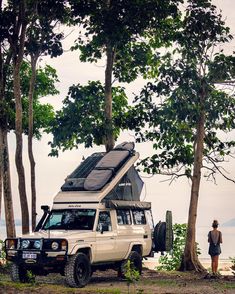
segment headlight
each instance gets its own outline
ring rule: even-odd
[[[56,242],[52,242],[51,247],[53,250],[57,250],[59,248],[59,244]]]
[[[35,242],[34,240],[34,245],[33,245],[35,249],[40,249],[41,245],[41,241],[40,240],[36,240]]]
[[[28,240],[23,240],[21,244],[21,245],[23,249],[27,249],[29,247],[30,243],[30,241]]]

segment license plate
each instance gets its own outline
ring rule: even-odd
[[[37,254],[36,253],[26,252],[28,253],[23,252],[22,257],[24,259],[36,259],[37,258]]]

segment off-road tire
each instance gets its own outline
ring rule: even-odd
[[[159,223],[155,226],[154,231],[154,242],[155,248],[153,249],[157,252],[162,252],[166,250],[165,242],[166,240],[166,223],[164,222],[159,221]]]
[[[118,272],[118,277],[125,278],[126,270],[126,265],[128,260],[130,260],[131,264],[132,267],[133,265],[133,269],[134,269],[139,272],[140,276],[142,272],[142,256],[136,251],[131,251],[127,260],[122,261],[119,267]]]
[[[71,257],[70,258],[67,263],[65,267],[65,275],[67,284],[71,287],[78,287],[80,288],[86,286],[89,282],[91,275],[91,267],[89,258],[83,253],[80,252],[75,255]]]
[[[25,283],[29,282],[29,279],[27,275],[27,270],[21,266],[14,263],[13,263],[11,267],[11,278],[13,282],[24,283]]]
[[[166,222],[163,222],[159,221],[159,223],[155,226],[154,231],[154,247],[155,245],[154,251],[158,252],[169,251],[173,248],[173,237],[172,218],[172,213],[171,211],[167,211],[166,214]]]

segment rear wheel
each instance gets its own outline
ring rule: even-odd
[[[89,259],[84,253],[80,253],[80,252],[70,258],[65,267],[65,275],[67,284],[71,287],[83,287],[87,285],[90,279],[91,275],[91,267]]]
[[[14,263],[13,263],[11,267],[11,278],[13,282],[18,282],[25,283],[29,282],[29,278],[27,274],[27,270],[23,267]]]
[[[124,278],[127,272],[127,266],[128,260],[130,261],[130,265],[131,269],[133,269],[139,272],[140,275],[142,272],[142,257],[139,253],[135,251],[131,251],[129,256],[128,259],[123,261],[120,266],[118,272],[118,276]]]

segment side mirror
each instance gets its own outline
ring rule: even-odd
[[[105,224],[103,224],[99,223],[97,228],[97,232],[98,231],[102,234],[104,233],[102,232],[109,231],[109,225]]]
[[[109,231],[109,225],[107,224],[102,224],[101,234],[102,233],[105,231]]]

